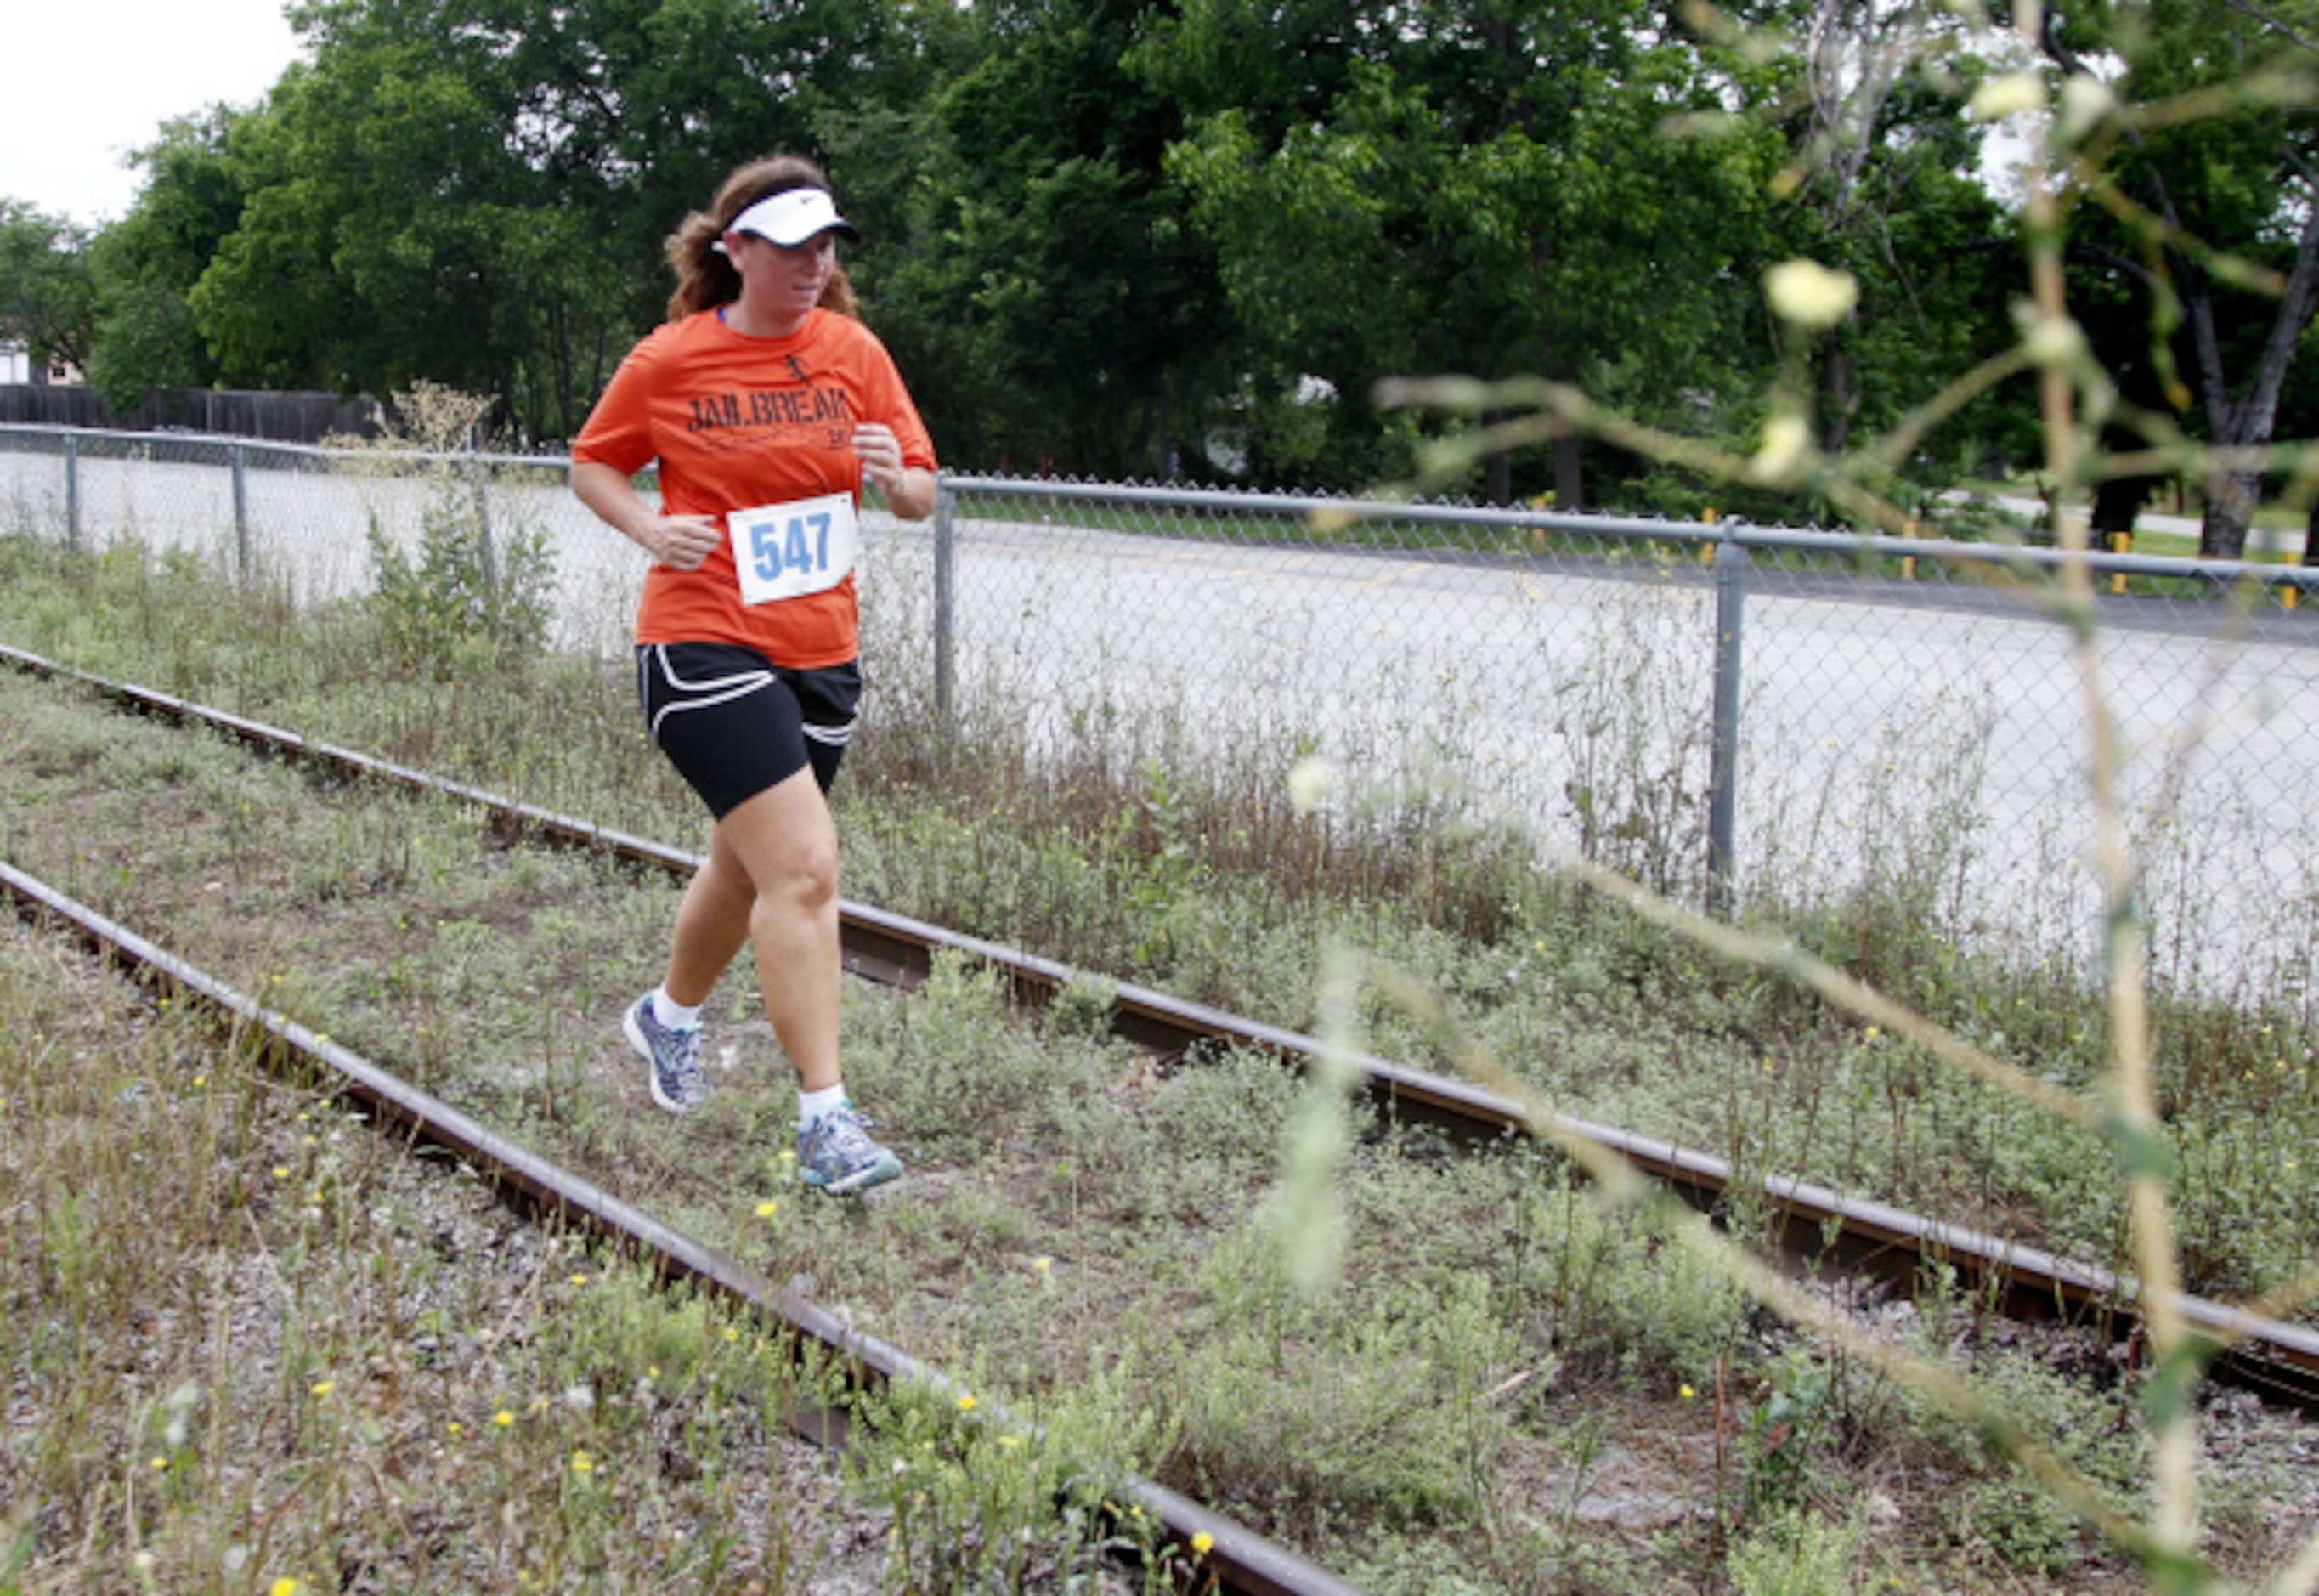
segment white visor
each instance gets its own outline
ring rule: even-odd
[[[829,193],[815,187],[799,187],[772,194],[747,207],[732,222],[728,231],[751,233],[783,247],[796,246],[825,231],[836,230],[851,240],[859,238],[858,230],[839,214]]]

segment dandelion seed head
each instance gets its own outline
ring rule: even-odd
[[[2116,105],[2116,97],[2108,86],[2088,74],[2075,72],[2067,78],[2062,86],[2056,131],[2064,143],[2075,145],[2110,114]]]
[[[1849,272],[1828,267],[1808,258],[1793,258],[1775,264],[1764,271],[1764,283],[1766,297],[1773,311],[1783,320],[1804,330],[1825,330],[1849,317],[1858,301],[1858,280]]]
[[[1786,483],[1800,475],[1806,464],[1812,442],[1809,425],[1802,417],[1790,412],[1773,416],[1765,424],[1762,444],[1749,464],[1749,476],[1757,482],[1773,485]]]
[[[2066,316],[2040,316],[2029,320],[2024,332],[2023,349],[2032,361],[2044,367],[2070,365],[2085,354],[2086,343],[2084,333],[2077,321]]]
[[[1967,114],[1972,121],[1992,122],[2019,113],[2043,109],[2047,102],[2043,82],[2035,74],[2025,72],[2002,75],[1987,80],[1977,87],[1967,104]]]
[[[1288,779],[1288,794],[1292,807],[1298,814],[1310,814],[1324,803],[1336,786],[1336,772],[1328,761],[1314,754],[1301,761],[1291,770]]]

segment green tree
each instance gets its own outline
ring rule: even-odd
[[[126,413],[155,390],[203,387],[215,383],[219,372],[186,301],[223,240],[239,226],[246,195],[242,170],[231,146],[243,113],[220,104],[201,114],[165,122],[156,141],[135,153],[146,177],[128,213],[96,235],[89,251],[97,299],[97,319],[86,373],[91,384],[115,411]]]
[[[225,375],[238,382],[390,392],[425,378],[501,399],[503,422],[533,437],[562,437],[574,428],[633,338],[656,320],[669,284],[659,260],[662,239],[735,163],[774,148],[810,149],[809,104],[844,98],[872,72],[888,13],[829,0],[769,7],[742,0],[323,0],[299,14],[313,61],[288,74],[246,130],[247,200],[240,221],[188,297],[197,324]]]
[[[1747,128],[1716,140],[1670,137],[1670,117],[1719,112],[1734,66],[1643,0],[1334,6],[1201,0],[1154,31],[1138,62],[1189,102],[1194,131],[1173,152],[1171,169],[1196,195],[1195,220],[1217,240],[1232,303],[1264,360],[1257,380],[1277,393],[1315,376],[1332,392],[1328,429],[1339,470],[1367,450],[1368,474],[1406,468],[1406,428],[1398,457],[1375,452],[1387,430],[1369,398],[1381,376],[1447,371],[1489,379],[1536,374],[1577,383],[1641,414],[1692,419],[1730,391],[1733,363],[1764,356],[1745,338],[1753,270],[1764,250],[1764,187],[1779,159],[1776,140]],[[1576,437],[1558,447],[1553,486],[1566,507],[1584,503]],[[1514,491],[1512,464],[1499,461],[1487,488],[1494,499]]]
[[[1789,15],[1791,47],[1773,55],[1758,93],[1776,106],[1791,141],[1791,163],[1773,182],[1779,248],[1850,273],[1860,287],[1856,312],[1816,341],[1809,356],[1817,435],[1830,452],[1842,454],[1858,435],[1880,435],[1949,382],[2015,340],[2008,306],[2026,287],[2014,227],[1981,177],[1982,131],[1957,113],[1964,94],[1989,71],[1977,52],[1984,38],[1963,13],[1938,0],[1807,0]],[[1965,466],[1983,437],[2018,428],[1999,400],[1949,428],[1947,455],[1894,464],[1923,487]]]
[[[68,219],[46,213],[23,202],[0,198],[0,340],[23,345],[35,365],[83,364],[88,358],[95,312],[95,286],[87,258],[88,234]]]
[[[2118,105],[2120,113],[2080,115],[2079,178],[2085,191],[2070,239],[2079,299],[2109,311],[2088,321],[2106,365],[2139,373],[2166,402],[2134,421],[2144,441],[2163,446],[2186,435],[2210,447],[2200,552],[2217,558],[2240,557],[2264,475],[2259,455],[2275,439],[2290,370],[2319,302],[2319,132],[2308,86],[2319,64],[2319,4],[2295,0],[2251,7],[2231,0],[2045,0],[2041,39],[2082,105]]]
[[[1173,108],[1122,65],[1143,23],[1144,8],[1130,0],[1017,0],[952,13],[954,23],[921,32],[927,78],[924,99],[833,109],[821,119],[835,179],[869,227],[862,277],[873,321],[892,344],[945,450],[954,457],[1024,463],[1054,458],[1071,472],[1135,476],[1169,466],[1176,434],[1191,424],[1230,366],[1221,353],[1231,338],[1212,253],[1188,223],[1185,200],[1162,173],[1163,150],[1180,125]]]

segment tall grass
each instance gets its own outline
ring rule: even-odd
[[[1560,1164],[1509,1158],[1448,1167],[1423,1141],[1351,1120],[1322,1208],[1338,1211],[1348,1298],[1314,1307],[1257,1190],[1308,1105],[1268,1065],[1159,1077],[1098,1040],[1099,982],[1025,1035],[987,981],[953,969],[907,1003],[854,1001],[850,1069],[907,1137],[933,1202],[889,1210],[868,1230],[768,1186],[763,1149],[782,1140],[780,1096],[737,1076],[681,1152],[644,1139],[619,1108],[609,1021],[645,970],[665,897],[490,843],[447,806],[330,807],[293,825],[276,776],[254,783],[230,750],[42,716],[11,717],[10,844],[50,844],[49,807],[66,800],[85,839],[140,835],[127,875],[91,854],[76,881],[223,935],[206,882],[227,881],[246,915],[359,951],[294,978],[298,1000],[353,1036],[408,1035],[417,1074],[591,1168],[689,1171],[661,1200],[716,1238],[872,1306],[898,1340],[969,1369],[995,1345],[1024,1349],[977,1374],[1011,1407],[1135,1437],[1146,1472],[1234,1504],[1386,1588],[1438,1589],[1448,1567],[1485,1568],[1498,1589],[1665,1577],[1666,1559],[1592,1528],[1599,1483],[1633,1467],[1614,1435],[1586,1440],[1586,1404],[1608,1400],[1706,1444],[1806,1399],[1735,1282],[1693,1257],[1675,1215],[1639,1226],[1597,1210]],[[1466,1047],[1389,983],[1370,984],[1333,1020],[1315,997],[1331,942],[1352,938],[1457,1003],[1480,1035],[1564,1102],[1739,1153],[1748,1168],[1846,1171],[1868,1187],[2080,1216],[2110,1235],[2079,1178],[2101,1143],[2007,1114],[1888,1020],[1881,1033],[1541,871],[1522,825],[1450,792],[1470,825],[1398,825],[1394,795],[1315,797],[1286,757],[1214,780],[1160,760],[1065,784],[992,741],[976,757],[889,770],[880,751],[913,734],[868,744],[841,785],[852,889],[919,912],[1299,1023],[1357,1025],[1385,1050],[1479,1069]],[[376,620],[356,604],[313,615],[126,546],[82,560],[21,541],[0,546],[11,638],[236,708],[681,842],[699,825],[688,798],[656,786],[619,671],[543,654],[469,687],[461,725],[426,716],[427,690],[365,672]],[[1749,1545],[1866,1546],[1814,1514],[1836,1482],[1914,1447],[1974,1505],[1950,1528],[1906,1492],[1907,1549],[1858,1551],[1853,1566],[1928,1567],[1956,1545],[1976,1566],[2082,1568],[2088,1547],[2066,1513],[2030,1512],[1966,1432],[1939,1438],[1885,1365],[1853,1354],[1845,1422],[1697,1476],[1700,1534]],[[856,1480],[857,1500],[901,1521],[921,1580],[977,1578],[934,1550],[976,1524],[974,1569],[1015,1566],[1006,1536],[1046,1466],[973,1431]],[[2008,987],[1954,949],[1932,968],[1961,1009],[2063,1042],[2088,1014],[2073,971],[2016,972]],[[2206,1267],[2289,1282],[2307,1229],[2225,1224]],[[2211,1166],[2251,1204],[2279,1188],[2236,1184],[2301,1131],[2288,1109],[2242,1121]],[[2305,1042],[2194,1005],[2237,1058]],[[2086,1398],[2046,1392],[2038,1424],[2068,1429]],[[305,970],[284,942],[240,954],[258,969]],[[1023,1564],[1033,1583],[1066,1566],[1052,1550]],[[1229,871],[1203,849],[1240,827]],[[1866,897],[1848,914],[1904,916]],[[1143,1417],[1122,1421],[1103,1381]],[[2278,1553],[2249,1538],[2240,1565]]]
[[[1965,973],[1986,960],[1939,935],[1943,906],[1972,828],[1955,824],[1972,783],[1943,798],[1935,832],[1896,822],[1881,781],[1859,796],[1876,824],[1858,852],[1865,880],[1844,903],[1811,906],[1811,933],[1834,962],[1775,928],[1715,924],[1614,866],[1591,835],[1538,837],[1567,878],[1737,965],[1793,982],[1880,1035],[1905,1038],[1927,1069],[1968,1077],[2027,1112],[2008,1115],[2008,1141],[2038,1122],[2079,1132],[2079,1157],[2101,1165],[2148,1340],[2131,1378],[2131,1456],[2107,1463],[2021,1420],[2017,1390],[1966,1376],[1948,1356],[1899,1345],[1863,1317],[1798,1288],[1700,1219],[1673,1217],[1679,1241],[1708,1267],[1822,1343],[1807,1370],[1837,1358],[1873,1368],[1936,1411],[1979,1430],[2020,1471],[2022,1511],[2008,1539],[2023,1560],[2044,1567],[2043,1511],[2087,1525],[2160,1589],[2191,1591],[2224,1582],[2205,1521],[2212,1470],[2204,1454],[2198,1395],[2216,1345],[2190,1329],[2180,1310],[2187,1263],[2216,1231],[2211,1222],[2185,1233],[2183,1213],[2212,1200],[2224,1155],[2188,1177],[2183,1153],[2203,1141],[2215,1104],[2188,1102],[2181,1070],[2215,1078],[2197,1042],[2180,1051],[2179,1022],[2204,1014],[2203,1041],[2226,1005],[2183,1000],[2152,982],[2146,912],[2150,874],[2136,852],[2179,817],[2170,780],[2137,838],[2125,792],[2130,758],[2098,638],[2098,612],[2087,565],[2068,560],[2036,601],[2063,630],[2085,726],[2083,821],[2076,839],[2093,900],[2092,963],[2078,989],[2071,1061],[2058,1067],[1968,1007],[1986,995]],[[1811,262],[1790,262],[1766,273],[1767,298],[1783,320],[1791,368],[1768,402],[1764,445],[1752,460],[1647,432],[1560,384],[1408,383],[1403,398],[1502,413],[1531,405],[1537,413],[1452,442],[1436,464],[1446,474],[1482,454],[1575,427],[1728,481],[1805,487],[1866,526],[1898,528],[1908,513],[1874,491],[1872,446],[1840,459],[1816,447],[1802,400],[1803,349],[1849,313],[1854,285]],[[2033,385],[2044,424],[2045,476],[2075,491],[2106,471],[2084,448],[2083,417],[2106,411],[2115,396],[2070,314],[2062,268],[2065,133],[2026,173],[2027,283],[2021,345],[1920,411],[1945,414],[1998,370],[2016,371]],[[1358,1037],[1357,993],[1372,984],[1448,1037],[1470,1071],[1535,1105],[1539,1132],[1551,1134],[1553,1100],[1468,1036],[1438,996],[1398,972],[1347,954],[1333,978],[1339,1033]],[[1786,1586],[1808,1559],[1832,1585],[1856,1565],[1855,1526],[1839,1519],[1787,1525],[1773,1558],[1758,1566],[1752,1543],[1735,1562],[1754,1582]],[[1564,1150],[1619,1203],[1646,1213],[1664,1213],[1667,1202],[1611,1153],[1557,1133]],[[1334,1161],[1290,1152],[1288,1213],[1312,1214]],[[2319,1262],[2300,1258],[2264,1305],[2305,1309],[2319,1297]],[[2305,1590],[2319,1581],[2319,1532],[2275,1571],[2270,1589]],[[1993,968],[2015,989],[2055,951],[2033,945]],[[2073,555],[2088,550],[2082,513],[2055,511],[2057,543]],[[2295,1141],[2265,1149],[2269,1169],[2293,1179],[2304,1155]],[[2183,468],[2202,474],[2214,464],[2187,446],[2172,451]],[[1789,1393],[1782,1419],[1792,1429],[1813,1404]],[[1777,279],[1829,284],[1812,304]],[[1320,1222],[1308,1218],[1293,1245],[1320,1246]],[[2284,1095],[2291,1114],[2307,1098],[2307,1077]],[[2196,744],[2206,717],[2194,709],[2184,743]],[[1878,857],[1881,842],[1900,843],[1900,858]],[[1908,844],[1920,837],[1936,845],[1912,858]],[[2161,1037],[2179,1049],[2162,1062]]]

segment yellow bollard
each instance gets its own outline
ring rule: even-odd
[[[1914,581],[1916,573],[1916,556],[1908,555],[1901,558],[1901,576],[1904,581]],[[1901,534],[1902,538],[1913,540],[1918,536],[1918,525],[1914,519],[1904,520]]]
[[[2293,611],[2298,607],[2300,589],[2292,584],[2282,584],[2279,590],[2282,607],[2286,611]]]
[[[1701,560],[1703,565],[1712,565],[1715,555],[1715,546],[1711,541],[1702,542]],[[1717,518],[1716,512],[1712,507],[1702,508],[1700,518],[1703,524],[1712,525]]]
[[[2124,555],[2130,552],[2131,534],[2127,532],[2113,532],[2110,536],[2111,553]],[[2116,573],[2112,575],[2111,589],[2112,596],[2122,596],[2125,593],[2127,579],[2124,573]]]

